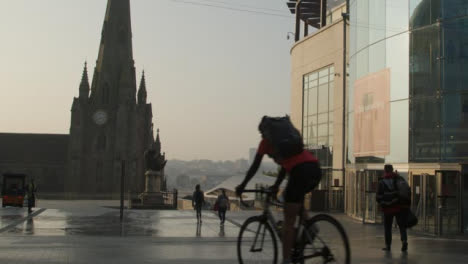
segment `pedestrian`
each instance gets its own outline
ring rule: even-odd
[[[200,190],[200,186],[201,185],[197,184],[195,190],[193,194],[192,205],[195,210],[196,210],[197,222],[200,223],[202,222],[201,217],[202,219],[202,213],[201,215],[202,207],[205,203],[204,199],[204,195],[203,191]]]
[[[226,215],[226,211],[229,209],[230,205],[230,201],[225,192],[225,189],[222,189],[222,192],[218,197],[215,204],[215,208],[219,209],[218,210],[218,214],[220,221],[220,225],[224,225]]]
[[[389,164],[384,166],[384,177],[379,182],[376,198],[377,202],[381,205],[384,216],[385,242],[385,247],[381,250],[387,251],[391,251],[392,235],[392,229],[393,219],[395,217],[400,231],[400,235],[402,243],[401,251],[406,252],[408,247],[407,232],[407,226],[410,201],[410,197],[402,198],[398,189],[400,185],[398,182],[405,181],[407,183],[403,178],[393,171],[393,166]]]
[[[31,178],[30,182],[27,186],[27,190],[26,188],[27,193],[28,201],[27,199],[28,205],[28,213],[30,213],[32,212],[32,208],[35,207],[36,199],[36,195],[37,189],[35,185],[34,180],[35,179]]]

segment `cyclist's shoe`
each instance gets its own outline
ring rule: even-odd
[[[406,252],[408,248],[408,243],[407,242],[403,242],[401,250],[402,252]]]
[[[391,251],[391,247],[389,246],[387,246],[381,249],[384,251]]]

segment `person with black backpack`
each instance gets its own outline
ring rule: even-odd
[[[391,251],[392,235],[392,230],[393,218],[395,217],[399,227],[402,244],[401,251],[406,252],[408,248],[407,232],[408,222],[408,215],[410,214],[411,192],[408,184],[405,179],[393,171],[393,166],[389,164],[384,166],[384,177],[379,182],[376,197],[376,199],[382,208],[384,215],[385,241],[386,245],[382,250],[387,251]]]
[[[202,219],[202,213],[201,215],[202,207],[205,202],[204,198],[204,194],[202,190],[201,192],[200,185],[198,184],[197,183],[196,188],[193,194],[192,205],[195,210],[196,210],[197,222],[200,223],[202,222],[201,217]]]
[[[284,192],[284,201],[283,246],[283,264],[291,263],[291,250],[294,244],[294,240],[296,236],[294,229],[294,225],[297,217],[303,208],[304,198],[305,194],[313,190],[319,183],[321,179],[321,170],[318,160],[308,151],[304,149],[303,140],[300,133],[291,122],[288,116],[282,117],[270,117],[264,116],[261,121],[259,126],[259,130],[262,136],[255,158],[242,183],[236,187],[236,193],[240,196],[247,184],[257,171],[265,154],[272,158],[281,167],[276,182],[269,188],[276,194],[280,185],[288,172],[289,179]]]

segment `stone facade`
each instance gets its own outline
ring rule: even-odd
[[[130,15],[130,0],[109,0],[106,11],[98,57],[91,85],[89,85],[86,64],[82,75],[82,79],[79,88],[79,97],[74,98],[71,111],[71,124],[70,129],[68,173],[65,182],[65,193],[71,197],[109,198],[118,196],[120,192],[120,176],[122,172],[121,163],[125,162],[125,183],[127,191],[138,192],[144,191],[144,151],[154,144],[152,117],[152,106],[146,100],[147,95],[145,77],[143,72],[138,93],[132,47],[132,37]]]

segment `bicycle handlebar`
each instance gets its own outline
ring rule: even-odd
[[[267,194],[267,199],[271,198],[273,191],[268,188],[261,187],[260,189],[247,189],[243,190],[239,197],[240,197],[240,203],[246,207],[250,206],[249,205],[243,201],[242,197],[242,193],[262,193]]]

